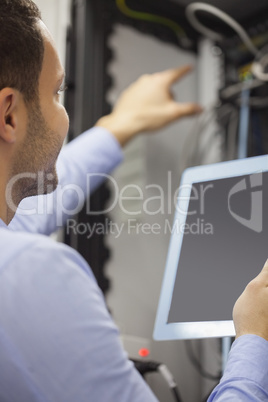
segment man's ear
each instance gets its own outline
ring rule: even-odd
[[[16,141],[16,138],[18,126],[18,108],[19,98],[21,97],[20,93],[16,90],[12,88],[5,88],[0,91],[0,137],[4,142],[12,144]]]

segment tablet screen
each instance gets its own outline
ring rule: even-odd
[[[248,282],[259,273],[268,256],[268,173],[265,172],[195,183],[192,186],[185,225],[172,229],[184,232],[168,318],[168,323],[203,321],[231,320],[234,303]]]

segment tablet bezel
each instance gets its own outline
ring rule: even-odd
[[[171,304],[174,286],[176,278],[178,264],[180,256],[183,234],[174,231],[171,236],[165,270],[156,318],[153,336],[155,340],[190,339],[217,337],[229,337],[235,335],[233,320],[219,321],[181,322],[177,323],[168,323],[168,317]],[[218,163],[211,165],[205,165],[186,169],[182,175],[175,216],[174,223],[178,220],[181,224],[185,223],[187,218],[187,214],[182,212],[188,210],[189,201],[192,187],[192,184],[214,180],[235,177],[268,171],[268,155],[255,157]]]

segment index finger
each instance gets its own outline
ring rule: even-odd
[[[163,73],[166,77],[166,79],[169,85],[173,84],[174,83],[180,79],[185,75],[191,71],[192,71],[192,67],[191,65],[187,65],[182,67],[177,68],[169,69],[163,72]]]
[[[261,271],[260,272],[254,279],[255,280],[257,279],[263,282],[263,280],[266,284],[267,287],[268,285],[268,261],[267,259]]]

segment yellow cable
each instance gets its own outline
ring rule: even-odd
[[[153,22],[164,25],[170,28],[176,35],[177,36],[181,38],[186,38],[186,34],[182,27],[175,22],[165,17],[163,17],[156,15],[143,12],[140,12],[132,10],[127,6],[125,0],[116,0],[116,4],[119,10],[124,14],[129,17],[136,19],[148,21]]]

